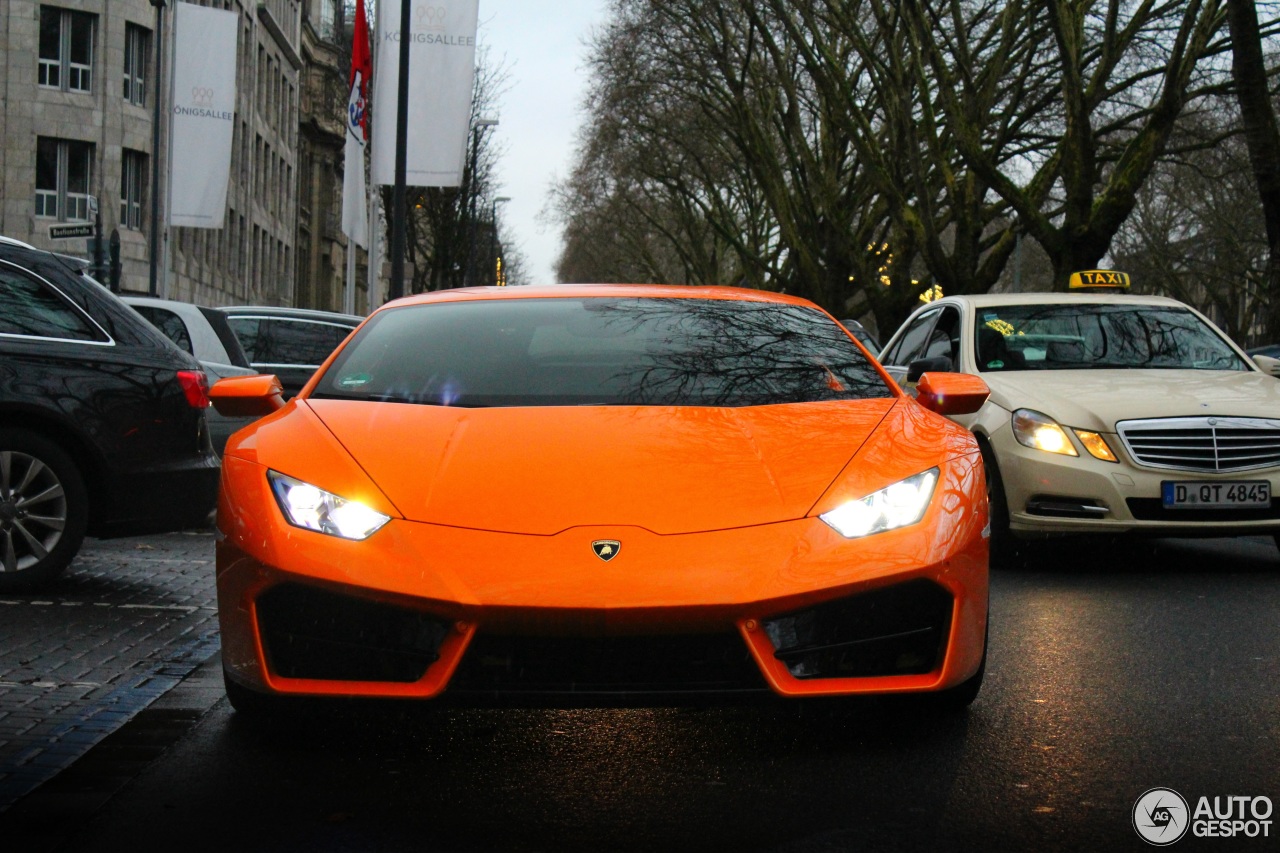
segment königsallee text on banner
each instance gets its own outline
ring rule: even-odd
[[[411,17],[406,186],[448,187],[461,185],[467,146],[474,81],[478,0],[434,0],[428,5],[416,6]],[[399,4],[394,0],[384,6],[377,19],[377,83],[374,93],[372,171],[375,184],[395,184],[395,126],[397,111],[400,16],[393,11]]]
[[[170,225],[201,228],[223,228],[232,154],[236,85],[238,18],[237,13],[180,2],[174,5],[174,47],[173,96],[171,108],[172,162],[183,166],[170,170],[169,220]]]
[[[363,0],[357,0],[353,31],[352,61],[349,78],[349,97],[346,121],[346,140],[344,150],[344,167],[342,218],[342,231],[359,246],[367,248],[369,244],[365,181],[364,153],[367,137],[367,120],[366,97],[371,70],[368,29]]]

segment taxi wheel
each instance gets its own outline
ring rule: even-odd
[[[1022,558],[1022,545],[1011,533],[1007,501],[994,454],[986,440],[979,437],[979,445],[983,459],[989,507],[989,563],[992,568],[1013,568]]]

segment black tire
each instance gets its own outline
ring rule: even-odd
[[[33,590],[49,584],[65,570],[80,549],[88,524],[88,495],[83,477],[74,459],[56,443],[25,429],[0,428],[0,592]]]
[[[987,657],[986,642],[984,638],[984,649],[979,668],[974,675],[957,686],[938,692],[930,697],[933,704],[941,711],[949,713],[958,713],[969,707],[976,699],[979,694],[984,680]]]
[[[1025,544],[1016,539],[1011,532],[1009,510],[998,466],[989,444],[979,437],[979,445],[983,459],[989,507],[989,562],[992,569],[1014,568],[1025,559]]]
[[[246,687],[234,681],[224,669],[224,687],[231,705],[238,715],[257,722],[265,722],[281,718],[287,714],[292,698],[262,693]]]

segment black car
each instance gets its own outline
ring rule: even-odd
[[[215,504],[220,462],[211,445],[206,420],[208,381],[199,364],[83,271],[59,256],[0,237],[0,590],[28,589],[51,581],[72,561],[85,535],[108,537],[179,529],[203,524]]]
[[[254,369],[262,373],[274,374],[280,379],[286,399],[296,395],[325,360],[365,318],[356,315],[297,308],[249,306],[231,306],[217,309],[226,314]]]
[[[226,314],[216,309],[191,303],[125,294],[120,298],[182,349],[194,355],[200,362],[212,385],[221,379],[233,376],[251,375],[258,372],[250,367],[247,355],[239,342]],[[211,407],[205,412],[214,449],[221,454],[231,434],[257,418],[250,416],[224,416]]]

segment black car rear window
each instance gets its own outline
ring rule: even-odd
[[[595,298],[511,299],[417,305],[387,310],[371,319],[323,375],[311,397],[465,406],[645,405],[743,406],[889,396],[893,393],[863,353],[831,319],[815,309],[773,303],[683,298]]]

